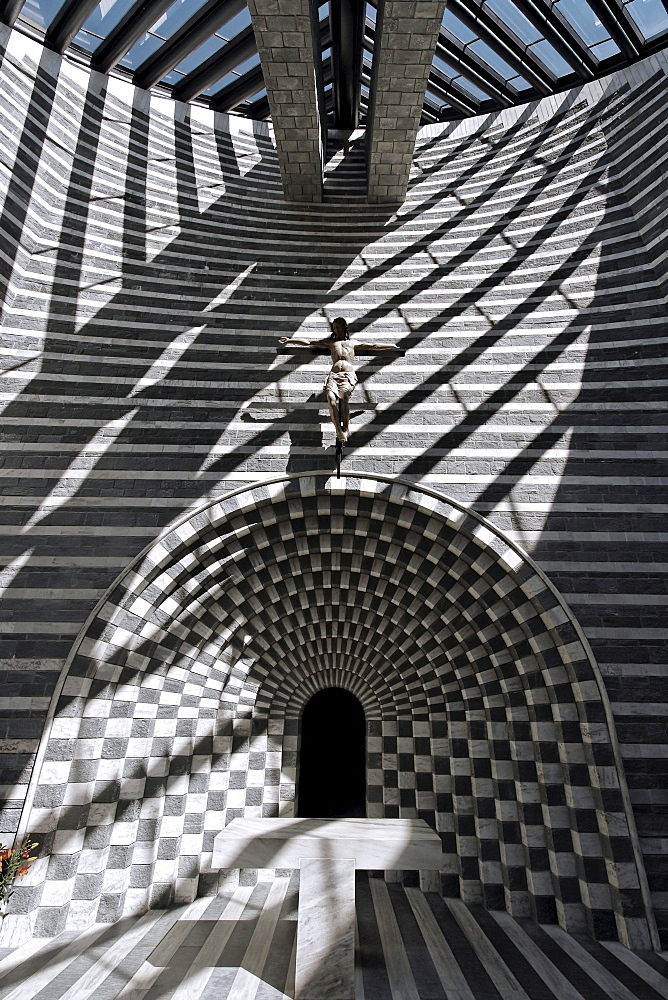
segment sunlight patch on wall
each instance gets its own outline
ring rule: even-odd
[[[494,506],[490,515],[492,519],[495,513],[507,512],[510,516],[510,528],[506,529],[509,535],[529,553],[533,552],[540,540],[540,534],[552,512],[552,506],[559,490],[569,459],[573,428],[569,427],[564,432],[555,445],[545,450],[537,461],[550,464],[551,468],[550,475],[536,475],[532,470],[523,476],[517,478],[516,482],[509,490],[506,498]],[[527,502],[527,495],[540,489],[541,504],[533,505]]]
[[[12,560],[0,571],[0,598],[6,590],[10,588],[15,579],[29,560],[35,548],[30,547]]]
[[[242,271],[209,302],[202,311],[206,313],[211,311],[227,302],[247,277],[251,274],[255,267],[257,262],[253,262]]]
[[[262,161],[262,156],[259,150],[256,137],[253,133],[248,131],[248,122],[231,114],[229,119],[231,139],[240,176],[243,177]]]
[[[57,484],[21,529],[21,534],[26,532],[45,517],[59,507],[67,503],[79,492],[90,473],[113,444],[137,412],[135,408],[122,417],[111,420],[96,432],[88,443],[84,445],[79,453],[61,476]]]
[[[174,127],[171,122],[176,106],[172,101],[157,100],[163,120],[156,114],[149,118],[146,188],[146,253],[147,263],[152,261],[181,233],[178,182]],[[170,128],[165,128],[164,117],[170,117]]]
[[[196,194],[199,211],[202,215],[218,200],[224,195],[226,190],[225,177],[216,148],[216,142],[213,130],[214,114],[210,109],[190,104],[189,111],[192,134],[192,149]]]
[[[12,128],[7,127],[4,119],[0,125],[0,140],[2,144],[3,156],[2,170],[3,178],[0,193],[0,210],[4,205],[9,180],[13,175],[19,143],[27,114],[31,104],[31,93],[29,88],[15,87],[14,76],[15,72],[26,73],[26,60],[38,62],[39,49],[36,43],[18,32],[12,32],[9,36],[4,56],[0,78],[4,92],[12,95]]]
[[[26,391],[28,384],[41,373],[43,364],[41,352],[34,354],[30,351],[30,356],[25,360],[6,367],[0,362],[0,414]],[[15,358],[18,353],[19,357],[22,352],[11,349],[7,349]]]
[[[169,345],[130,391],[127,396],[131,397],[163,380],[180,360],[186,351],[206,328],[206,324],[179,333]]]
[[[75,319],[75,333],[80,330],[120,292],[122,286],[121,282],[125,257],[124,236],[124,217],[131,192],[126,189],[126,173],[130,168],[128,157],[131,128],[129,119],[130,108],[125,102],[121,103],[113,90],[106,94],[104,117],[100,123],[99,154],[95,159],[81,259],[81,267]]]

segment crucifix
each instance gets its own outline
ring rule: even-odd
[[[362,342],[352,343],[346,320],[341,317],[332,320],[330,337],[313,339],[297,337],[290,338],[282,337],[278,339],[281,345],[290,345],[325,348],[330,351],[332,366],[324,385],[331,420],[336,432],[337,440],[337,454],[348,438],[350,413],[349,400],[358,380],[353,364],[356,349],[376,351],[391,350],[399,350],[397,345]]]

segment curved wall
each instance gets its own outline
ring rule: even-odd
[[[63,61],[17,34],[4,33],[2,131],[7,184],[2,211],[3,377],[3,614],[0,657],[4,673],[5,829],[13,831],[48,703],[70,645],[100,594],[137,552],[180,512],[210,496],[287,471],[333,468],[333,438],[321,403],[325,363],[304,351],[276,354],[277,335],[326,331],[325,317],[347,315],[356,335],[401,343],[404,354],[364,357],[345,468],[413,477],[476,507],[529,549],[566,595],[594,649],[610,694],[657,910],[668,909],[664,858],[666,724],[657,707],[668,702],[665,648],[665,456],[660,443],[666,426],[664,196],[660,181],[665,152],[665,62],[658,57],[570,96],[456,125],[425,129],[418,142],[408,201],[391,216],[357,203],[349,213],[335,204],[304,212],[282,201],[274,149],[262,128],[156,98]]]
[[[400,480],[309,475],[235,491],[182,519],[133,564],[104,597],[72,649],[28,797],[29,811],[21,825],[39,838],[47,857],[32,868],[28,885],[17,888],[15,907],[40,935],[112,920],[214,891],[238,873],[211,870],[213,839],[233,818],[294,816],[301,710],[311,691],[325,689],[335,675],[344,688],[360,693],[367,708],[367,816],[424,818],[440,835],[444,854],[441,874],[423,873],[424,886],[473,902],[643,948],[651,946],[638,858],[609,715],[595,665],[567,608],[523,554],[466,509]]]

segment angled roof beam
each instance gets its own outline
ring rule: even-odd
[[[477,33],[480,39],[487,44],[533,87],[539,94],[546,96],[554,92],[555,78],[537,62],[529,49],[520,42],[495,13],[486,7],[480,6],[472,0],[449,0],[448,7],[471,30]]]
[[[431,70],[432,57],[438,39],[446,0],[378,0],[367,132],[368,198],[371,203],[398,204],[405,198],[417,131],[421,121],[425,94]]]
[[[93,53],[91,59],[92,68],[103,73],[109,72],[172,4],[174,0],[139,0],[122,18]]]
[[[65,2],[47,29],[45,36],[45,44],[59,53],[63,53],[88,18],[99,4],[100,0],[65,0]]]
[[[589,0],[590,5],[612,39],[618,46],[627,59],[633,60],[638,58],[642,49],[643,42],[634,26],[626,16],[623,5],[612,0]]]
[[[250,24],[232,40],[225,45],[175,85],[172,92],[174,99],[187,102],[198,96],[210,86],[257,52],[257,48],[253,28]]]
[[[211,106],[215,111],[228,112],[260,90],[264,85],[264,79],[261,66],[253,69],[235,81],[214,94],[211,99]]]
[[[246,0],[207,0],[209,1],[151,56],[141,63],[134,74],[133,82],[142,89],[149,89],[160,80],[209,37],[246,7]]]
[[[475,85],[503,107],[511,107],[515,102],[514,96],[508,91],[503,80],[472,53],[470,53],[448,33],[441,29],[436,49],[436,55],[455,66],[461,75]]]
[[[597,64],[582,40],[558,11],[553,9],[549,0],[514,0],[515,4],[524,15],[543,35],[582,80],[591,80],[597,75]]]
[[[2,5],[1,18],[4,23],[11,27],[13,26],[26,0],[6,0]]]

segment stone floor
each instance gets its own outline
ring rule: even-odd
[[[507,916],[382,881],[365,875],[358,877],[357,902],[359,944],[356,1000],[645,1000],[668,999],[668,954],[639,956],[615,944],[604,944]],[[109,926],[98,926],[82,934],[66,933],[55,939],[36,939],[0,958],[0,1000],[121,1000],[282,1000],[293,996],[297,881],[284,879],[213,898],[200,899],[188,906],[153,912]]]

